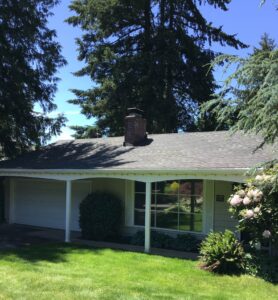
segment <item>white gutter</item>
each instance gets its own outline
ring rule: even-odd
[[[83,173],[124,173],[163,173],[185,173],[183,172],[190,173],[192,172],[197,173],[212,173],[210,172],[217,173],[244,173],[252,168],[221,168],[207,169],[209,168],[203,169],[165,169],[21,169],[17,168],[13,169],[9,168],[9,169],[0,169],[0,173],[8,172],[27,173],[31,172],[34,173],[39,173],[43,172],[46,173],[59,174],[64,173],[62,174]]]
[[[136,169],[131,170],[119,169],[41,169],[0,169],[0,176],[17,177],[24,177],[39,178],[59,180],[75,180],[93,178],[115,178],[131,180],[136,180],[146,182],[158,181],[176,179],[196,179],[219,180],[244,182],[246,179],[245,173],[250,169],[246,168],[224,168],[222,169],[196,169],[180,170],[174,169],[170,170],[160,169],[152,169],[148,170]]]

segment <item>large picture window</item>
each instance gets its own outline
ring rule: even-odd
[[[152,183],[151,214],[151,227],[170,229],[175,230],[201,232],[202,230],[202,215],[203,193],[203,186],[202,181],[194,180],[181,180],[177,181],[169,181]],[[135,199],[134,222],[135,225],[140,225],[144,226],[145,222],[145,183],[135,182]]]

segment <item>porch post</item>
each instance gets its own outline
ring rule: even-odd
[[[66,183],[66,208],[65,225],[65,242],[68,243],[70,242],[70,230],[71,212],[71,204],[72,206],[71,196],[72,184],[71,180],[67,180]]]
[[[10,178],[9,181],[9,224],[13,224],[15,220],[14,221],[15,217],[15,183],[14,178]]]
[[[151,182],[146,182],[146,186],[145,201],[145,246],[144,251],[147,253],[151,252],[150,251],[150,241],[151,229],[150,231],[151,223]]]

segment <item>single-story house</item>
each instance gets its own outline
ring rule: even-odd
[[[51,228],[65,229],[65,242],[70,242],[71,231],[79,231],[79,203],[92,191],[108,191],[116,195],[122,200],[124,209],[123,234],[132,234],[141,229],[145,231],[145,252],[150,251],[150,235],[151,229],[175,234],[183,232],[189,232],[201,236],[208,234],[211,230],[218,231],[235,228],[236,221],[228,213],[227,199],[232,192],[234,183],[246,182],[246,171],[258,164],[274,159],[277,155],[271,147],[267,146],[254,152],[261,141],[260,137],[247,135],[240,133],[232,134],[226,131],[162,134],[146,135],[146,121],[139,110],[131,109],[125,120],[125,136],[61,141],[48,145],[37,151],[32,151],[12,160],[0,161],[0,175],[5,185],[5,218],[7,222]]]

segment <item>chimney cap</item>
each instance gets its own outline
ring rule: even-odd
[[[127,109],[128,115],[138,115],[143,116],[144,113],[143,110],[141,110],[135,107],[131,108],[129,108]]]

